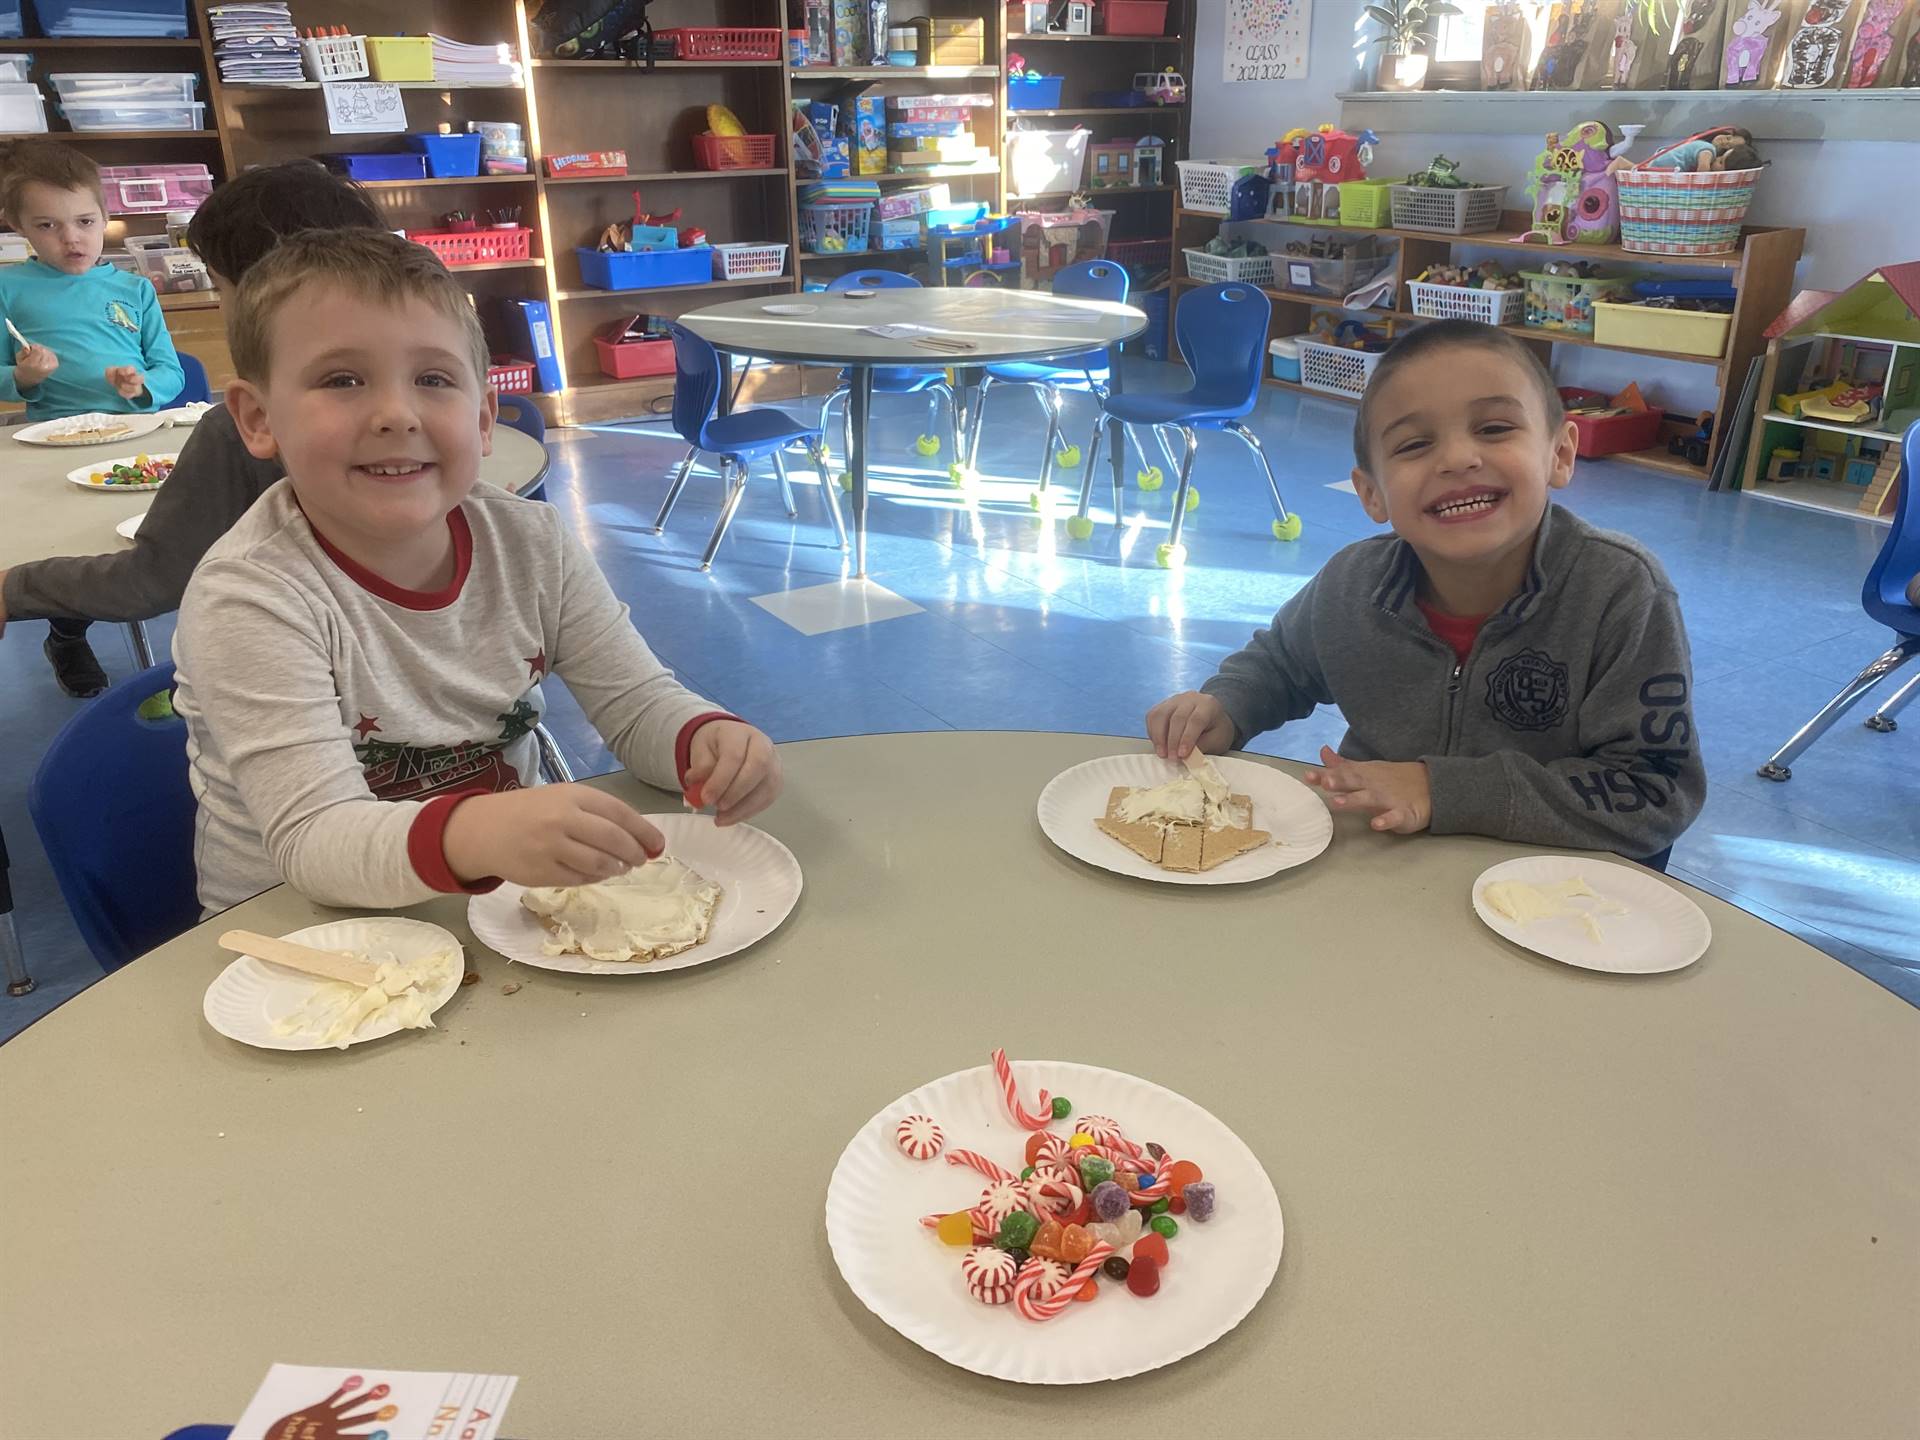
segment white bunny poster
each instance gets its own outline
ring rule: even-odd
[[[1727,89],[1771,88],[1780,52],[1785,40],[1784,9],[1786,0],[1735,0],[1723,57],[1722,84]]]

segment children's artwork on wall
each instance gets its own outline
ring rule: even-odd
[[[1586,0],[1586,8],[1591,18],[1588,25],[1585,60],[1581,73],[1581,88],[1587,90],[1606,89],[1616,27],[1626,9],[1626,0]]]
[[[1724,88],[1769,88],[1778,65],[1778,54],[1784,42],[1783,9],[1786,0],[1737,0],[1723,54],[1722,83]]]
[[[1630,37],[1633,53],[1628,63],[1628,78],[1626,85],[1614,87],[1640,90],[1666,88],[1667,62],[1673,39],[1676,0],[1627,0],[1632,22]]]
[[[1867,0],[1854,36],[1843,85],[1847,89],[1873,88],[1881,83],[1882,76],[1899,67],[1893,61],[1912,16],[1908,0]]]
[[[1793,89],[1833,88],[1840,80],[1845,54],[1847,25],[1852,7],[1846,0],[1808,0],[1798,12],[1786,42],[1784,61],[1779,80],[1779,87]]]
[[[1713,89],[1719,86],[1727,16],[1727,0],[1683,0],[1677,24],[1677,38],[1667,63],[1665,88],[1671,90]]]
[[[1526,82],[1526,63],[1531,50],[1531,30],[1526,13],[1517,0],[1498,0],[1487,11],[1483,22],[1481,70],[1482,89],[1486,91],[1513,91],[1523,88]]]
[[[1226,83],[1305,79],[1308,73],[1307,60],[1313,0],[1226,0],[1225,41],[1223,48],[1223,78]]]
[[[1589,47],[1598,16],[1597,7],[1582,0],[1555,0],[1548,12],[1546,39],[1531,79],[1531,88],[1536,91],[1581,89]]]
[[[1920,12],[1910,21],[1910,34],[1903,52],[1903,60],[1897,84],[1903,87],[1920,87]]]

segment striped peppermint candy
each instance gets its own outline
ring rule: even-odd
[[[1007,1216],[1028,1206],[1028,1195],[1025,1185],[1017,1180],[998,1181],[988,1186],[982,1193],[975,1209],[986,1221],[988,1231],[996,1231]]]
[[[984,1305],[1003,1305],[1012,1300],[1019,1267],[1018,1262],[1009,1253],[990,1246],[975,1246],[966,1251],[961,1260],[962,1273],[970,1294]]]
[[[930,1117],[922,1115],[910,1115],[901,1120],[896,1129],[896,1142],[901,1151],[911,1159],[925,1161],[939,1154],[944,1144],[944,1135],[940,1126]]]

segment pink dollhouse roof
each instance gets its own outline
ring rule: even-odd
[[[1765,337],[1770,340],[1803,330],[1819,315],[1845,297],[1854,297],[1865,285],[1884,282],[1912,316],[1920,317],[1920,260],[1881,267],[1844,291],[1805,290],[1796,295],[1787,308],[1764,330]]]

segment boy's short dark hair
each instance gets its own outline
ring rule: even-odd
[[[1523,368],[1533,380],[1551,426],[1557,426],[1564,417],[1564,406],[1552,376],[1526,342],[1499,328],[1467,319],[1447,319],[1421,324],[1396,340],[1376,363],[1358,407],[1353,432],[1354,463],[1364,472],[1372,475],[1370,435],[1373,397],[1395,370],[1418,358],[1442,350],[1474,347],[1504,355]]]
[[[37,182],[56,190],[86,190],[105,208],[99,171],[95,162],[77,149],[52,141],[29,140],[15,143],[0,149],[0,213],[18,230],[26,186]]]
[[[196,211],[187,231],[188,246],[216,273],[237,286],[247,271],[287,236],[309,230],[338,230],[352,228],[387,228],[368,193],[309,159],[254,168],[218,187]]]

